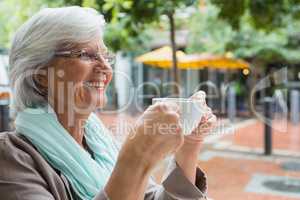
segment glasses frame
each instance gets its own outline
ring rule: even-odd
[[[113,53],[109,52],[105,52],[105,54],[102,54],[99,52],[96,53],[91,56],[92,55],[88,55],[88,52],[84,49],[80,49],[82,50],[76,50],[62,51],[58,51],[53,55],[60,57],[75,58],[79,58],[86,61],[88,59],[83,59],[84,57],[88,57],[89,60],[96,61],[104,62],[104,61],[111,65],[113,65],[115,62],[115,56]]]

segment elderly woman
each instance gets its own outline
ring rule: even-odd
[[[178,120],[179,116],[176,105],[170,104],[156,104],[149,107],[137,121],[130,134],[132,137],[128,138],[121,148],[117,148],[112,136],[93,112],[98,108],[102,108],[106,102],[105,90],[112,78],[111,57],[108,53],[102,39],[104,20],[95,10],[87,8],[73,7],[49,8],[42,10],[27,21],[15,34],[10,53],[10,74],[11,82],[14,93],[14,105],[17,112],[15,123],[16,131],[0,134],[0,189],[1,199],[10,200],[67,200],[76,199],[91,200],[134,200],[138,199],[157,200],[184,199],[198,199],[205,198],[206,186],[205,176],[197,166],[197,156],[201,147],[202,135],[209,132],[216,118],[208,108],[207,113],[196,129],[187,137],[183,136]],[[171,153],[175,156],[166,172],[162,185],[156,184],[151,177],[151,173],[156,165]],[[163,135],[159,125],[170,127]],[[197,93],[193,98],[203,98],[202,93]]]

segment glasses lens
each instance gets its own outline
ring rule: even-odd
[[[104,57],[106,61],[107,62],[112,65],[113,64],[115,63],[115,55],[111,53],[107,53],[105,57]]]
[[[91,61],[92,60],[92,56],[88,54],[89,53],[84,50],[83,49],[80,53],[80,59],[86,61]]]

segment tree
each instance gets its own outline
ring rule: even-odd
[[[173,66],[172,70],[173,74],[173,80],[177,83],[179,83],[179,76],[178,72],[176,52],[177,48],[176,49],[175,26],[175,17],[176,9],[189,6],[195,2],[192,0],[164,0],[166,1],[156,0],[151,1],[145,0],[133,1],[132,9],[129,14],[133,18],[133,23],[138,25],[150,23],[154,21],[159,21],[162,15],[166,15],[168,19],[169,23],[170,31],[170,41],[172,49],[172,60]],[[175,94],[179,94],[178,88],[176,86],[174,89]]]
[[[190,53],[204,53],[221,54],[225,54],[227,50],[227,46],[233,39],[236,33],[228,23],[218,17],[219,12],[219,8],[214,5],[210,4],[206,4],[204,9],[197,10],[189,19],[189,27],[188,25],[189,34],[187,46],[187,51]]]
[[[285,26],[285,16],[288,14],[294,18],[300,19],[300,0],[229,0],[210,0],[213,4],[217,5],[220,9],[219,16],[224,19],[228,21],[233,27],[238,29],[241,25],[240,21],[244,15],[249,15],[249,20],[256,29],[271,30],[275,29],[281,26]]]
[[[300,62],[299,53],[300,55],[300,48],[299,50],[300,40],[298,36],[300,25],[300,21],[294,23],[292,19],[286,25],[285,27],[274,29],[273,31],[269,32],[257,30],[250,25],[245,22],[241,25],[239,29],[236,33],[233,38],[227,45],[227,50],[232,51],[237,57],[248,58],[254,58],[263,62],[267,64],[272,62],[287,63],[295,63]]]
[[[299,9],[296,4],[291,5],[291,1],[286,1],[282,8],[275,3],[274,8],[272,4],[267,5],[263,4],[270,1],[256,1],[241,0],[235,1],[211,0],[213,4],[207,1],[205,7],[206,12],[199,12],[195,13],[191,20],[190,29],[190,41],[187,48],[191,52],[207,52],[223,54],[230,51],[237,57],[248,59],[254,58],[266,63],[274,62],[291,63],[300,62],[299,53],[300,55],[300,48],[299,50],[300,40],[299,35],[300,21],[295,10]],[[265,14],[260,10],[263,8],[265,9]],[[290,10],[289,14],[285,14],[289,8]],[[275,11],[277,12],[277,16],[273,17]],[[284,2],[280,0],[276,3]],[[273,18],[278,19],[271,20]]]
[[[17,28],[36,12],[40,9],[44,7],[55,7],[60,6],[64,3],[63,2],[62,0],[52,0],[54,1],[48,0],[4,0],[0,1],[0,37],[0,47],[2,47],[9,48],[11,39],[12,39],[13,35]]]
[[[228,45],[228,49],[234,49],[237,55],[243,56],[252,55],[257,59],[263,60],[265,65],[276,62],[300,62],[299,56],[300,50],[299,51],[300,39],[295,35],[299,34],[300,8],[300,0],[230,0],[210,0],[213,4],[217,5],[220,9],[219,17],[226,20],[232,27],[238,31],[233,41]],[[274,81],[271,81],[271,86],[265,90],[267,95],[272,95],[273,88],[275,88]],[[270,68],[265,68],[265,72],[269,72]]]

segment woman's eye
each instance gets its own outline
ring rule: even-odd
[[[84,60],[92,60],[93,56],[87,52],[82,52],[80,56],[81,59]]]

